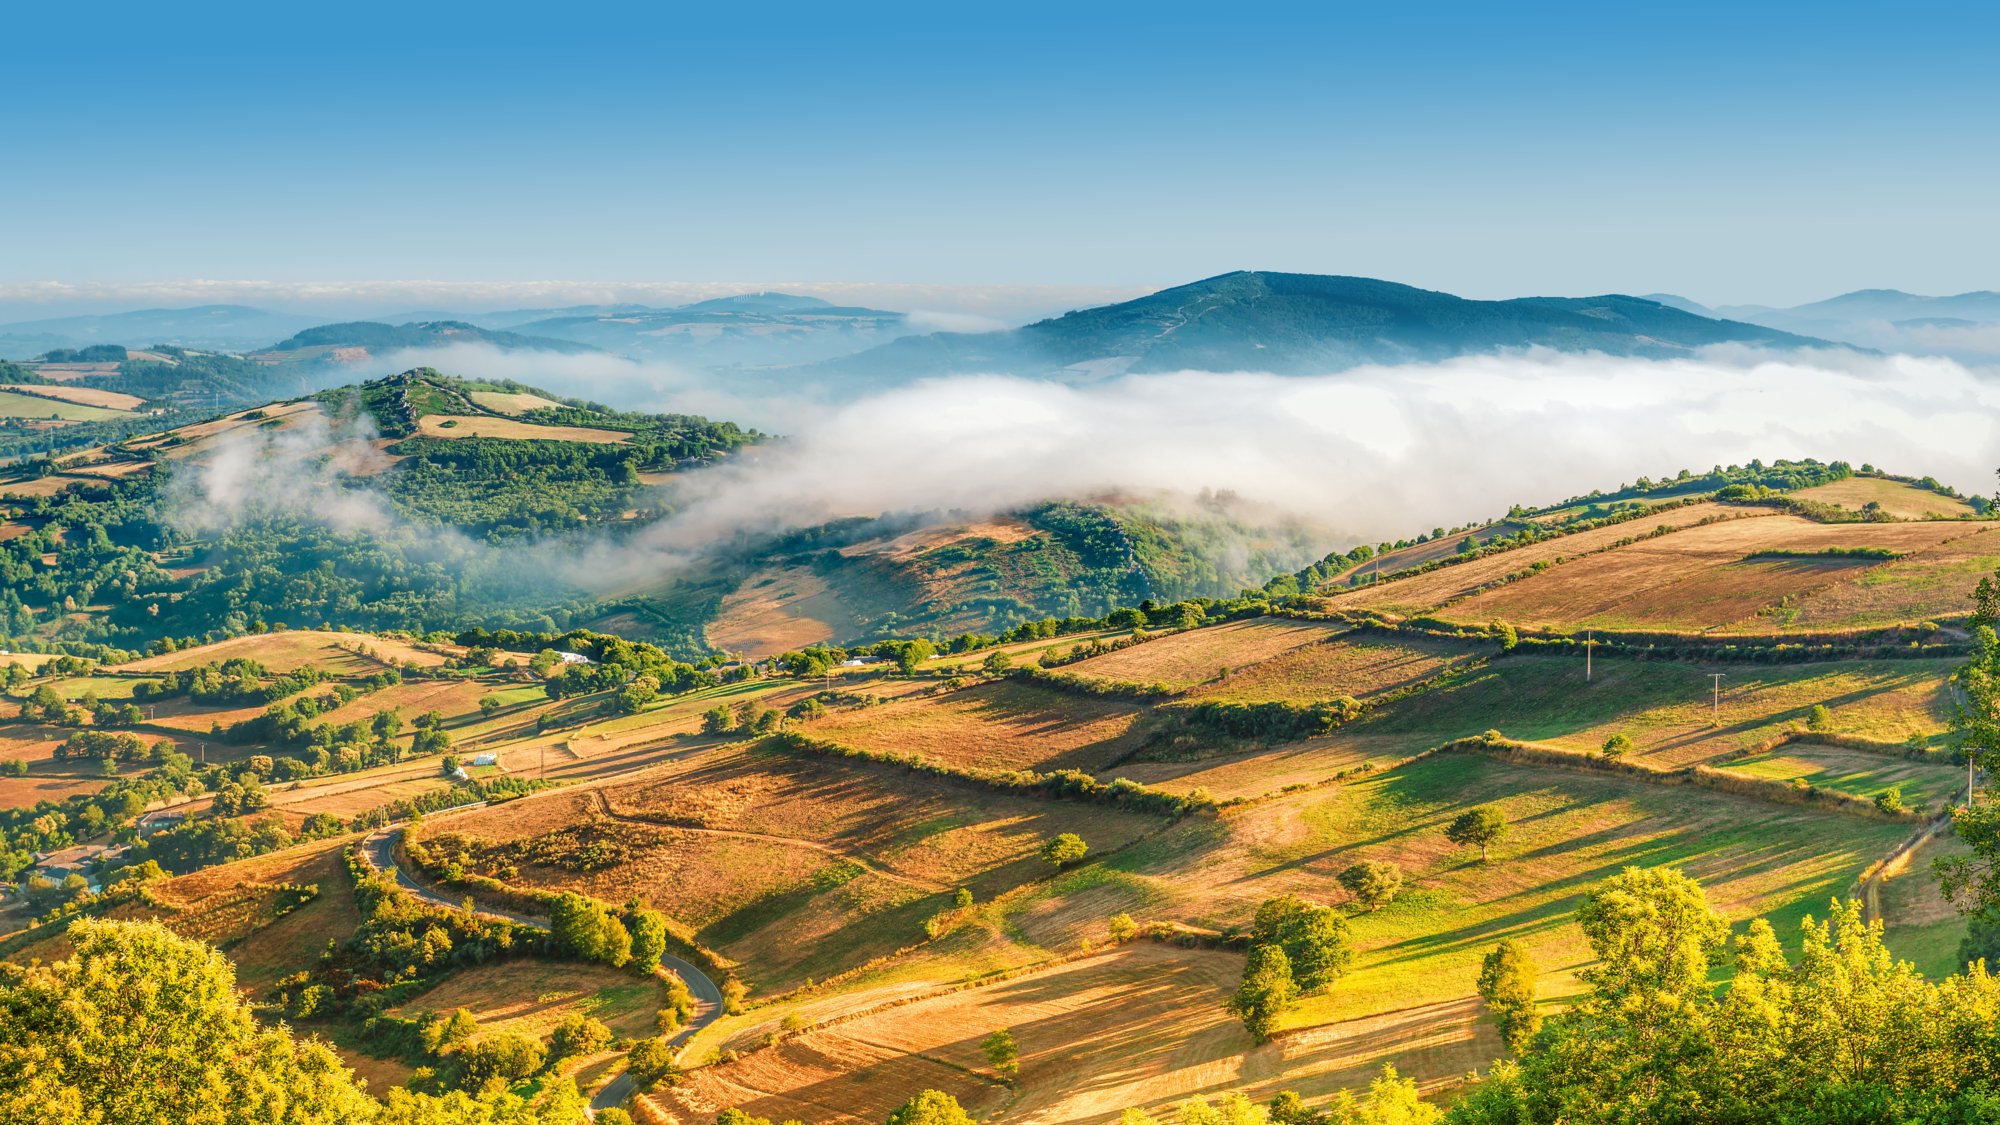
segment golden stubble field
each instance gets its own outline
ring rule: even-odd
[[[993,770],[1077,768],[1093,773],[1135,752],[1146,739],[1139,725],[1144,708],[1127,702],[1078,698],[1046,688],[1004,679],[930,697],[900,700],[868,708],[837,710],[800,727],[809,735],[868,750],[922,757],[960,769]]]
[[[1763,610],[1826,587],[1854,582],[1886,560],[1848,557],[1755,557],[1760,552],[1778,550],[1808,554],[1825,550],[1881,548],[1902,553],[1926,552],[1990,529],[1988,524],[1969,522],[1855,524],[1817,524],[1787,515],[1692,527],[1664,537],[1644,540],[1586,558],[1580,558],[1452,604],[1440,613],[1448,619],[1476,623],[1497,619],[1532,627],[1657,629],[1703,631],[1751,621]]]

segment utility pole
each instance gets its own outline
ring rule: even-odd
[[[1719,726],[1719,695],[1720,683],[1725,674],[1716,673],[1710,674],[1713,682],[1713,698],[1712,725]]]
[[[1585,642],[1586,652],[1586,681],[1590,682],[1592,678],[1592,658],[1594,647],[1594,638],[1588,635]]]

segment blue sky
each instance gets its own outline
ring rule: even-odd
[[[10,11],[0,89],[0,283],[181,278],[522,280],[806,280],[1152,286],[1244,267],[1367,274],[1479,296],[1669,290],[1712,302],[1797,303],[1868,285],[1938,293],[2000,286],[2000,225],[1993,213],[2000,15],[1968,6],[1495,4],[718,6],[321,4],[60,5],[44,0]]]

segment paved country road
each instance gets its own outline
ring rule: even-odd
[[[393,870],[398,886],[421,900],[458,910],[463,904],[465,896],[455,899],[412,877],[395,861],[395,848],[403,833],[402,825],[383,828],[363,839],[362,854],[367,863],[377,871]],[[693,964],[670,954],[661,955],[661,976],[670,971],[686,984],[696,1003],[695,1013],[687,1026],[669,1041],[677,1046],[721,1016],[724,998],[718,985]],[[635,1088],[629,1072],[622,1070],[590,1099],[590,1111],[623,1106]],[[549,919],[474,905],[477,914],[547,931]]]

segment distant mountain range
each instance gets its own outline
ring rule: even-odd
[[[1947,296],[1924,296],[1891,289],[1866,289],[1790,308],[1749,305],[1708,307],[1675,295],[1653,294],[1652,299],[1704,316],[1725,317],[1776,329],[1879,350],[1948,355],[1978,361],[2000,358],[2000,291],[1975,291]]]
[[[808,382],[837,396],[939,374],[998,371],[1081,382],[1128,372],[1253,370],[1298,374],[1534,347],[1658,358],[1724,342],[1777,348],[1845,346],[2000,359],[2000,292],[1927,297],[1890,290],[1865,290],[1794,308],[1704,305],[1671,293],[1474,300],[1365,277],[1237,271],[1008,330],[923,333],[908,314],[777,292],[752,293],[663,308],[626,304],[521,309],[475,314],[428,310],[377,320],[323,324],[310,316],[228,305],[69,317],[0,325],[0,358],[32,358],[53,349],[114,342],[137,348],[157,344],[262,355],[281,362],[341,363],[394,350],[473,341],[515,351],[606,352],[720,374],[745,394],[792,393]]]
[[[58,348],[77,348],[101,343],[118,344],[136,348],[164,344],[193,349],[247,352],[322,322],[322,318],[235,305],[210,305],[176,309],[153,309],[116,313],[69,316],[0,325],[0,358],[28,359]]]
[[[1079,311],[1012,330],[974,334],[940,333],[904,338],[874,349],[817,365],[821,372],[880,379],[959,372],[1006,371],[1084,380],[1131,372],[1256,370],[1287,374],[1317,373],[1367,364],[1441,360],[1461,355],[1532,347],[1654,357],[1681,355],[1707,345],[1732,342],[1785,348],[1826,343],[1766,327],[1703,316],[1650,299],[1618,295],[1577,298],[1534,297],[1484,302],[1370,278],[1238,271],[1113,305]]]

